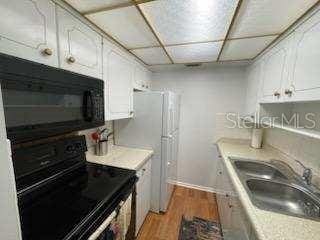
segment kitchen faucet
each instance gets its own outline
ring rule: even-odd
[[[304,169],[303,171],[302,178],[304,182],[308,185],[311,185],[312,175],[312,169],[310,168],[308,168],[298,160],[294,160]]]

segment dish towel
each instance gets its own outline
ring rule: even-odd
[[[121,230],[120,236],[121,234],[120,240],[125,240],[126,235],[131,221],[131,212],[132,198],[132,194],[130,194],[126,201],[125,201],[120,209],[120,211],[118,217],[118,223]]]

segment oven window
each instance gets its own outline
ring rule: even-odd
[[[81,120],[83,119],[82,112],[82,105],[83,99],[82,95],[75,95],[54,93],[38,92],[25,91],[6,89],[2,89],[6,123],[8,128],[30,125],[45,124],[57,122],[74,121]]]

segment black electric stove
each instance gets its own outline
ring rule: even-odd
[[[83,135],[66,139],[31,147],[18,149],[13,152],[13,160],[15,172],[23,240],[48,240],[87,239],[126,196],[133,192],[134,186],[136,179],[134,171],[88,163],[85,160],[86,145]]]

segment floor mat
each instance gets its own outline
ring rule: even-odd
[[[219,240],[223,239],[222,235],[221,226],[219,223],[195,217],[191,220],[186,219],[183,215],[180,226],[180,231],[178,240]]]

